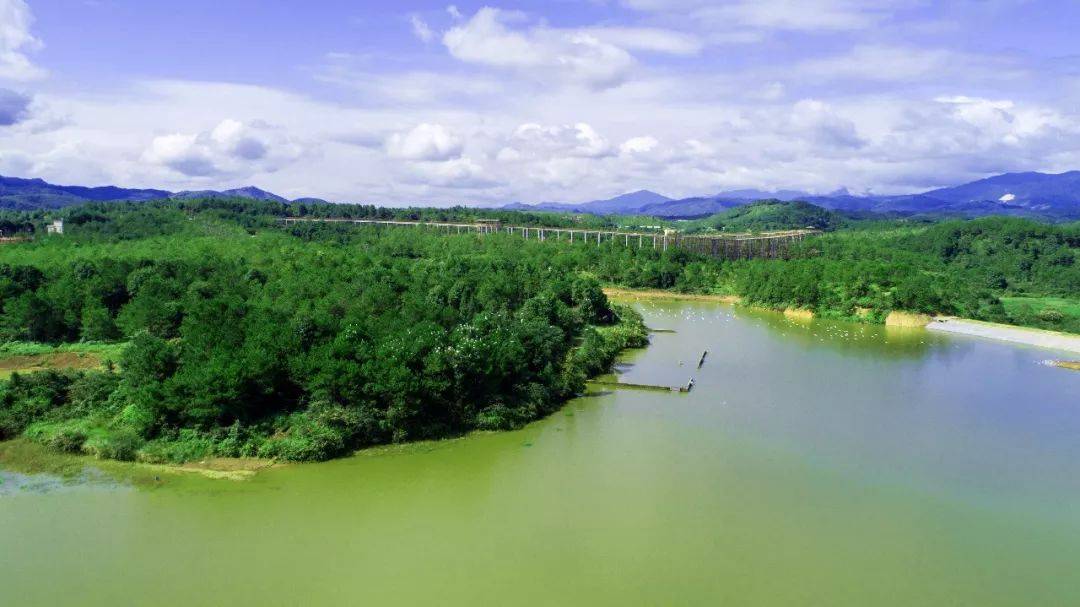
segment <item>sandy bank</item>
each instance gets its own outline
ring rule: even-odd
[[[894,310],[888,314],[885,321],[885,325],[891,327],[919,328],[926,327],[933,319],[928,315],[899,311]]]
[[[801,321],[806,322],[814,320],[816,314],[811,310],[796,308],[788,308],[783,311],[785,317],[791,320]]]
[[[936,318],[926,326],[928,330],[981,337],[1003,341],[1065,351],[1080,354],[1080,335],[1075,335],[1051,331],[948,317]]]

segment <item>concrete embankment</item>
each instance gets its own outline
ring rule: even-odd
[[[981,337],[1003,341],[1053,349],[1080,354],[1080,335],[1075,335],[1057,332],[992,323],[949,317],[936,318],[926,326],[927,330]]]

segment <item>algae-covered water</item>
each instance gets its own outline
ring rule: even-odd
[[[652,347],[626,356],[621,381],[676,386],[697,379],[690,395],[629,391],[596,393],[521,431],[368,452],[342,461],[269,470],[244,483],[169,476],[159,486],[57,482],[8,473],[7,491],[0,491],[0,605],[821,605],[825,606],[1080,605],[1080,374],[1040,364],[1053,353],[967,338],[818,321],[808,323],[701,302],[649,302],[640,306],[650,326],[677,331],[654,334]],[[702,369],[695,368],[704,349],[710,352]]]

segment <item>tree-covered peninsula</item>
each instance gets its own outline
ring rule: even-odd
[[[254,456],[292,460],[321,460],[367,445],[450,436],[473,430],[511,428],[543,416],[583,389],[585,378],[607,370],[619,350],[645,344],[645,330],[633,310],[612,308],[596,279],[534,247],[472,236],[446,237],[423,231],[279,230],[261,210],[216,207],[109,209],[69,217],[68,235],[4,249],[0,255],[0,330],[4,339],[40,342],[129,341],[117,363],[102,370],[60,370],[13,376],[0,388],[0,439],[22,435],[56,448],[108,458],[167,462],[214,456]]]

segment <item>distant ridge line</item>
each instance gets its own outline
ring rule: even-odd
[[[1080,170],[1056,174],[1032,172],[1010,173],[989,177],[957,186],[904,195],[853,195],[843,189],[824,195],[813,195],[795,190],[731,190],[711,196],[700,196],[675,200],[649,190],[637,190],[608,199],[579,203],[542,203],[534,205],[519,203],[484,208],[502,208],[508,210],[568,212],[601,215],[641,215],[677,219],[709,216],[728,209],[747,205],[761,199],[798,200],[836,211],[906,216],[919,215],[974,217],[989,215],[1007,215],[1048,219],[1054,221],[1080,219]],[[283,204],[321,203],[327,201],[303,197],[291,201],[274,193],[251,186],[221,191],[210,190],[174,192],[155,189],[133,189],[110,186],[87,187],[53,185],[39,178],[26,179],[0,176],[0,209],[23,210],[46,210],[93,202],[139,202],[156,199],[210,197],[234,197],[277,202]]]

